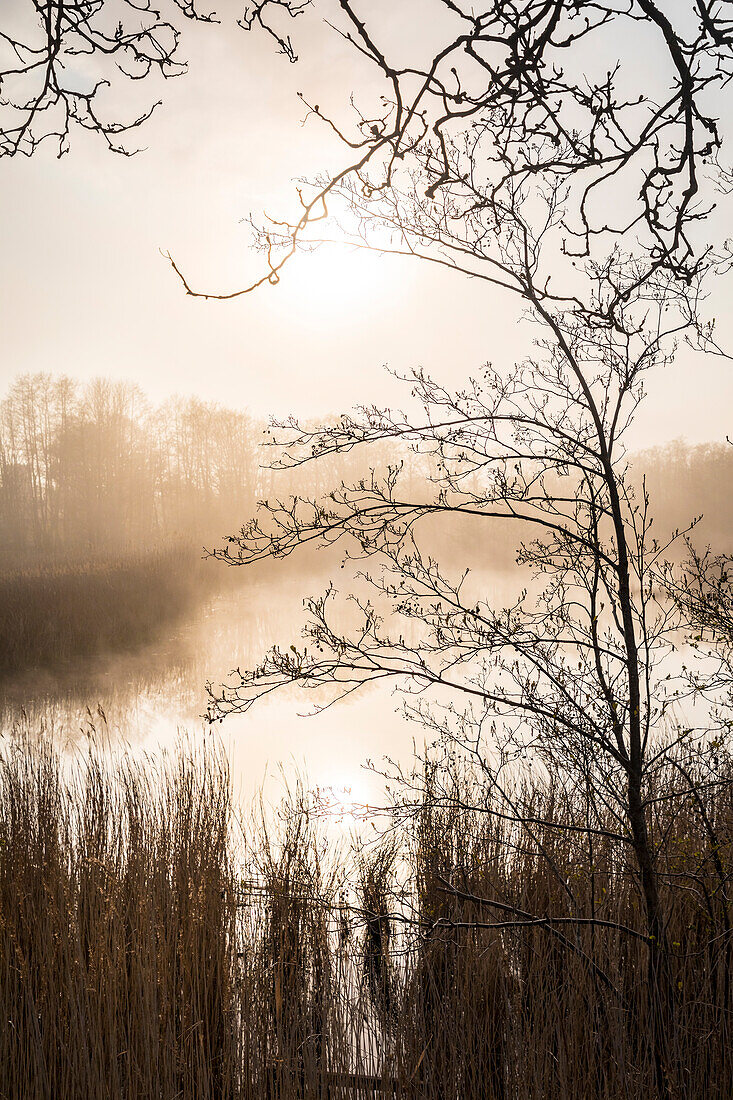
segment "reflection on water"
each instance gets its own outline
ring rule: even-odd
[[[292,581],[277,587],[278,599],[273,599],[273,586],[264,583],[243,585],[204,601],[193,615],[165,630],[155,641],[132,652],[101,655],[78,660],[54,669],[31,670],[2,683],[2,718],[5,725],[22,708],[29,717],[49,717],[72,724],[102,704],[110,729],[126,737],[150,734],[159,720],[174,724],[196,722],[206,707],[206,681],[220,682],[237,663],[245,666],[262,656],[263,650],[277,640],[293,639],[302,605],[302,585]]]
[[[206,682],[220,684],[236,666],[253,667],[273,643],[285,647],[298,638],[303,618],[303,595],[322,591],[325,576],[304,576],[288,566],[259,578],[254,572],[239,585],[201,605],[195,614],[136,652],[83,659],[58,670],[32,670],[1,684],[0,723],[6,731],[19,721],[31,728],[54,730],[66,742],[102,733],[112,741],[151,751],[169,745],[184,731],[204,737],[213,735],[202,719],[206,706]],[[314,787],[331,788],[345,803],[373,801],[378,795],[380,782],[361,766],[368,757],[378,763],[383,756],[406,759],[415,740],[422,745],[422,731],[397,713],[398,703],[388,688],[371,687],[319,715],[310,715],[313,701],[292,689],[263,701],[245,716],[232,716],[214,731],[227,748],[235,784],[245,796],[255,791],[269,772],[277,786],[280,762],[285,766],[285,776],[299,770]],[[482,584],[483,592],[493,591],[497,599],[511,598],[506,579],[493,576]]]

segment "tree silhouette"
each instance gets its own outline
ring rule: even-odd
[[[321,498],[272,500],[215,554],[234,566],[287,555],[305,546],[343,544],[353,567],[346,602],[333,586],[307,603],[303,645],[272,649],[257,668],[237,672],[229,684],[211,693],[210,718],[220,719],[291,683],[313,690],[319,707],[375,682],[396,683],[405,692],[405,711],[450,744],[472,754],[493,782],[505,763],[530,758],[590,793],[586,836],[609,835],[599,810],[610,808],[618,827],[611,838],[634,868],[645,915],[640,933],[648,944],[649,1031],[659,1095],[669,1095],[681,1069],[674,1062],[675,996],[653,832],[654,779],[684,753],[692,733],[674,714],[685,688],[665,663],[680,624],[676,606],[659,593],[658,577],[666,546],[651,538],[648,499],[630,490],[624,444],[649,372],[664,369],[682,337],[698,348],[715,347],[713,331],[700,312],[706,285],[728,269],[729,252],[705,240],[714,200],[731,182],[717,161],[723,138],[715,114],[733,62],[733,28],[721,5],[699,1],[678,6],[673,16],[651,0],[587,3],[501,0],[478,12],[444,0],[423,17],[443,33],[443,44],[426,58],[420,35],[382,45],[377,19],[359,15],[359,4],[340,0],[341,36],[383,78],[384,94],[347,124],[306,99],[308,109],[341,137],[348,154],[343,168],[301,189],[299,217],[258,230],[267,261],[263,275],[245,287],[209,297],[233,297],[277,280],[292,254],[338,214],[346,241],[417,258],[483,282],[494,309],[506,294],[518,297],[534,340],[510,368],[486,367],[464,387],[452,389],[415,370],[406,411],[365,406],[315,431],[291,420],[273,426],[272,442],[285,469],[386,441],[405,441],[432,463],[429,491],[405,493],[400,465],[336,486]],[[487,546],[495,521],[517,525],[518,560],[534,577],[533,587],[510,607],[497,607],[456,561],[441,566],[430,551],[430,525],[461,519],[476,524],[475,546]],[[251,10],[292,58],[295,50],[271,23],[286,4],[264,3]],[[521,913],[522,921],[551,921],[552,914]],[[578,913],[571,921],[603,925],[593,914]],[[189,293],[196,292],[172,260]]]
[[[721,140],[716,96],[730,81],[733,22],[713,0],[685,0],[671,16],[653,0],[633,0],[629,3],[523,0],[520,4],[500,2],[478,11],[447,0],[435,0],[422,18],[443,31],[442,48],[425,56],[420,21],[408,41],[380,46],[378,36],[353,0],[339,0],[341,37],[382,76],[384,91],[368,111],[353,106],[353,119],[341,121],[302,97],[307,108],[341,139],[350,156],[340,169],[300,192],[299,218],[262,225],[258,241],[269,257],[266,273],[248,286],[222,293],[195,291],[179,271],[189,293],[229,298],[277,281],[284,264],[313,225],[324,220],[337,200],[359,219],[355,242],[424,257],[517,292],[530,302],[523,280],[522,245],[529,247],[535,294],[550,306],[573,299],[551,289],[559,256],[585,259],[636,243],[635,254],[645,261],[632,277],[627,271],[616,295],[631,294],[649,273],[663,267],[689,282],[709,256],[695,232],[708,214],[716,189],[728,189],[731,177],[718,162]],[[293,17],[316,5],[300,0],[264,0],[248,7],[244,27],[264,26],[291,59],[296,56],[291,42],[273,24],[283,10]],[[517,220],[520,208],[527,238],[515,224],[517,256],[501,255],[506,224]],[[373,231],[373,242],[363,240],[367,226]]]
[[[59,155],[67,151],[73,126],[99,134],[113,152],[129,155],[133,152],[125,140],[150,117],[160,101],[133,113],[120,108],[113,98],[117,88],[127,81],[145,81],[156,73],[166,79],[186,72],[186,63],[178,58],[180,33],[175,16],[212,22],[215,15],[197,10],[195,0],[169,0],[167,18],[148,0],[21,0],[4,16],[0,32],[0,156],[32,155],[43,141],[55,145]],[[112,90],[112,97],[104,97],[105,88]]]

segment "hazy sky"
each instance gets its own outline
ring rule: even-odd
[[[334,251],[296,259],[278,286],[228,303],[187,298],[159,251],[168,248],[197,287],[229,291],[261,273],[262,257],[247,251],[247,234],[241,218],[264,211],[287,217],[296,209],[292,178],[338,164],[339,147],[315,120],[301,127],[304,110],[295,93],[300,89],[319,101],[345,107],[350,88],[362,78],[353,54],[315,20],[301,20],[301,63],[291,66],[262,34],[248,35],[233,26],[241,4],[216,4],[224,25],[187,28],[183,51],[190,61],[189,74],[164,86],[165,105],[139,135],[147,150],[129,160],[109,153],[98,139],[73,133],[70,153],[59,160],[48,147],[31,159],[3,160],[0,214],[0,322],[3,386],[21,371],[65,372],[83,379],[100,374],[137,381],[155,401],[175,391],[249,408],[257,414],[341,412],[357,401],[400,402],[400,389],[382,367],[404,370],[418,364],[457,384],[487,360],[508,363],[516,346],[516,307],[480,284],[408,260]],[[733,366],[684,355],[677,366],[655,380],[635,433],[640,445],[682,436],[692,441],[722,438],[732,430]],[[371,0],[366,9],[389,8],[404,34],[420,4],[387,5]],[[733,283],[721,288],[715,306],[724,319]]]

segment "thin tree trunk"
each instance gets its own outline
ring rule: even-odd
[[[664,915],[658,888],[658,879],[642,797],[640,777],[631,773],[628,784],[628,811],[643,898],[645,904],[648,939],[648,963],[647,974],[651,1037],[654,1059],[656,1087],[660,1098],[671,1097],[671,1042],[674,1023],[674,1007],[672,986],[667,953]]]

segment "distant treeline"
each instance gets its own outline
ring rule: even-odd
[[[275,472],[266,467],[271,456],[260,448],[266,425],[246,413],[193,397],[174,397],[155,407],[136,384],[97,378],[82,384],[66,376],[38,373],[19,376],[0,400],[0,568],[22,568],[41,559],[56,564],[144,550],[163,543],[213,544],[249,519],[258,498],[273,493],[309,492],[318,495],[341,480],[363,476],[369,461],[362,454],[323,459],[305,471]]]
[[[690,446],[680,439],[662,446],[634,454],[632,465],[635,485],[639,486],[643,474],[650,500],[650,515],[655,519],[651,534],[662,542],[675,527],[682,529],[699,516],[703,517],[693,534],[696,544],[710,544],[718,552],[733,552],[733,447],[728,443],[712,443]]]
[[[68,377],[37,374],[18,377],[0,403],[0,545],[7,556],[43,553],[86,555],[121,548],[139,549],[165,539],[193,536],[220,522],[224,514],[248,510],[256,494],[255,428],[247,415],[193,398],[174,398],[154,408],[135,384],[96,379],[82,386]]]
[[[171,541],[211,545],[249,518],[258,497],[297,491],[315,494],[364,475],[370,465],[396,457],[374,450],[324,458],[288,475],[262,468],[263,425],[243,412],[191,397],[173,397],[159,406],[152,405],[137,385],[99,378],[82,385],[69,377],[38,373],[17,377],[0,402],[0,568],[16,568],[38,560],[78,560],[121,551],[138,552]],[[698,538],[722,550],[733,547],[733,500],[728,488],[733,478],[733,448],[722,443],[691,447],[679,441],[635,455],[633,467],[636,482],[646,475],[657,536],[663,541],[668,532],[704,512]],[[511,524],[498,525],[489,553],[495,568],[513,563],[517,535]],[[470,548],[476,532],[451,525],[441,549],[461,559],[463,542]],[[409,454],[405,492],[412,493],[428,471],[430,460]]]

